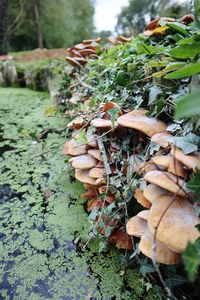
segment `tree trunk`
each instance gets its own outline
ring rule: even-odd
[[[40,21],[39,13],[38,8],[38,0],[33,0],[34,15],[35,19],[35,25],[37,37],[37,47],[42,49],[43,47],[43,39],[41,30]]]
[[[7,54],[8,48],[8,34],[7,30],[8,24],[8,4],[9,0],[0,0],[0,55],[2,55]]]

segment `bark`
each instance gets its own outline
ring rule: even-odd
[[[2,55],[7,54],[8,48],[8,6],[9,0],[0,0],[0,55]]]
[[[37,47],[42,49],[43,47],[43,39],[41,30],[40,19],[38,7],[38,0],[33,0],[34,15],[35,19],[35,26],[37,37]]]

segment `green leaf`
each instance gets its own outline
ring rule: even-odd
[[[187,183],[187,187],[193,192],[197,195],[200,196],[200,170],[197,170],[197,171],[194,177]],[[198,197],[198,199],[193,200],[196,202],[200,202],[200,197]]]
[[[182,98],[178,99],[176,103],[175,118],[180,118],[187,117],[195,115],[200,115],[200,96],[199,98],[200,93],[200,89],[198,89],[196,90],[190,94],[187,95]]]
[[[157,96],[161,94],[162,92],[161,88],[158,86],[155,85],[150,88],[149,99],[148,104],[151,104],[156,100]]]
[[[200,53],[200,42],[194,42],[190,44],[185,44],[175,48],[169,51],[169,54],[173,57],[182,59],[186,59],[189,58],[194,57]]]
[[[187,30],[185,29],[188,28],[184,25],[176,22],[171,23],[173,22],[169,22],[168,24],[167,22],[167,26],[175,30],[179,33],[185,36],[189,36],[189,34]]]
[[[200,63],[198,62],[182,68],[171,73],[165,76],[166,79],[179,79],[191,76],[191,75],[196,74],[200,72]]]
[[[141,273],[144,278],[147,274],[155,272],[155,269],[153,265],[146,263],[143,265],[142,265],[139,272]]]
[[[169,139],[167,139],[179,148],[183,150],[184,154],[189,154],[198,150],[198,144],[200,140],[200,137],[192,133],[190,133],[186,135],[181,137],[169,137]]]
[[[195,22],[198,29],[200,29],[200,0],[194,0],[195,17]]]
[[[185,251],[182,256],[185,267],[188,277],[188,278],[190,281],[194,281],[196,277],[197,273],[197,270],[200,264],[200,252],[196,245],[197,244],[192,244],[189,242]]]

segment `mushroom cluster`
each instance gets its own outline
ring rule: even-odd
[[[109,36],[108,40],[112,45],[118,45],[128,43],[132,41],[132,37],[130,37],[128,38],[121,35],[117,36],[116,38],[110,37]]]
[[[162,17],[158,17],[160,18],[155,19],[148,24],[145,28],[144,35],[147,36],[162,36],[166,31],[166,30],[170,27],[166,25],[169,23],[174,22],[177,20],[173,18]],[[193,22],[194,22],[194,16],[191,14],[186,14],[179,20],[182,24],[187,25]]]
[[[84,40],[82,42],[72,47],[67,49],[68,53],[69,56],[66,57],[66,61],[74,67],[76,67],[80,68],[84,65],[86,64],[87,60],[88,57],[96,59],[98,58],[97,52],[97,48],[101,47],[100,46],[101,38],[96,38],[98,39]]]
[[[163,264],[176,264],[180,259],[181,254],[185,249],[188,242],[194,242],[199,236],[199,232],[195,226],[199,221],[193,205],[190,200],[190,193],[187,188],[186,181],[188,174],[194,173],[200,166],[200,153],[185,155],[181,149],[175,147],[172,142],[172,134],[167,131],[167,124],[153,117],[148,117],[148,110],[138,109],[125,113],[114,101],[99,105],[99,115],[86,122],[83,116],[77,117],[67,125],[72,131],[72,139],[65,143],[63,153],[73,157],[69,160],[75,170],[75,178],[83,183],[86,191],[81,197],[88,200],[87,207],[88,212],[98,209],[102,211],[101,215],[102,223],[98,216],[94,221],[99,232],[104,235],[108,227],[114,228],[107,241],[122,249],[132,249],[133,241],[130,236],[141,237],[139,248],[143,254]],[[160,150],[154,155],[149,155],[149,161],[134,162],[132,166],[122,166],[121,173],[126,177],[128,172],[135,172],[138,178],[146,181],[146,187],[135,189],[133,197],[145,210],[129,219],[126,225],[127,235],[120,219],[110,218],[103,212],[105,208],[117,200],[109,185],[107,180],[117,173],[117,166],[112,163],[112,154],[120,151],[116,142],[126,137],[127,133],[131,134],[137,147],[142,139],[148,145],[152,142],[160,145]],[[79,144],[78,139],[81,130],[87,131],[89,127],[93,127],[93,135],[88,137],[86,144]],[[107,136],[110,143],[102,146],[100,142],[102,136]],[[112,120],[110,112],[114,108],[117,112],[116,120]],[[125,153],[121,159],[126,161],[127,157]]]
[[[107,239],[107,242],[113,244],[118,248],[131,250],[133,247],[132,239],[126,232],[125,225],[119,224],[117,219],[110,220],[108,216],[103,211],[103,209],[115,202],[115,196],[106,184],[106,177],[108,174],[112,176],[113,169],[109,165],[109,153],[102,149],[99,143],[99,137],[102,133],[105,134],[113,129],[118,135],[121,134],[120,130],[121,126],[112,124],[111,117],[108,112],[113,108],[117,108],[120,116],[122,112],[119,107],[112,101],[101,106],[100,116],[92,119],[89,123],[83,116],[79,116],[74,119],[68,124],[68,128],[72,130],[72,138],[64,144],[63,154],[71,157],[69,161],[75,170],[75,178],[79,181],[84,183],[85,193],[81,195],[81,199],[87,199],[87,211],[89,213],[96,209],[102,210],[102,211],[101,216],[97,216],[94,221],[97,231],[104,235],[107,228],[112,227],[114,229]],[[79,143],[80,131],[87,133],[89,126],[94,127],[94,134],[90,135],[87,135],[87,143],[83,144]],[[109,170],[105,170],[107,166]]]

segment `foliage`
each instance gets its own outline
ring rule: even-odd
[[[52,48],[67,47],[75,43],[80,42],[80,40],[90,38],[93,32],[93,18],[94,10],[92,2],[89,0],[78,1],[74,0],[69,1],[57,0],[50,1],[44,0],[39,2],[39,9],[41,28],[45,48]],[[33,14],[32,0],[23,1],[23,14],[19,26],[11,32],[9,37],[10,45],[10,50],[16,51],[37,48],[37,39]],[[10,1],[9,16],[9,28],[13,23],[17,16],[18,17],[20,10],[19,0]]]
[[[200,111],[199,100],[200,89],[198,89],[187,95],[178,100],[177,99],[176,106],[175,117],[178,118],[188,117],[198,115],[200,115]]]

